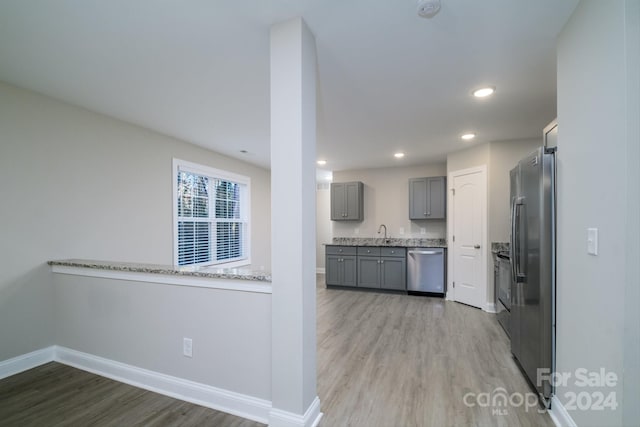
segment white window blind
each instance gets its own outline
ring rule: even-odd
[[[176,256],[178,265],[201,265],[229,263],[248,259],[248,185],[243,179],[237,180],[215,175],[224,175],[228,173],[195,165],[179,165],[177,166],[176,193]]]

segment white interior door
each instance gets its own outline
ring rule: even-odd
[[[452,216],[451,238],[452,248],[452,270],[453,300],[483,309],[486,308],[486,286],[487,281],[486,262],[486,167],[480,167],[451,173],[453,187],[451,196],[452,206],[451,212]]]

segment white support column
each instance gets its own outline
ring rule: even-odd
[[[315,265],[315,219],[316,69],[315,39],[301,17],[271,27],[271,133],[272,301],[272,409],[270,415],[270,425],[275,427],[312,426],[317,424],[321,416],[319,400],[316,393],[316,294]]]

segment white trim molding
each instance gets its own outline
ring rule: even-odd
[[[577,427],[577,425],[559,399],[554,395],[551,401],[551,408],[548,412],[552,420],[557,427]]]
[[[484,311],[490,313],[497,313],[496,303],[487,302],[485,306]]]
[[[303,415],[301,415],[278,409],[272,408],[269,415],[269,427],[317,427],[323,415],[320,411],[320,401],[317,395]]]
[[[140,388],[192,403],[263,423],[268,423],[271,407],[270,401],[238,393],[144,369],[85,353],[63,347],[55,346],[55,361],[70,366]]]
[[[89,372],[140,388],[178,399],[262,423],[266,424],[269,420],[271,408],[271,401],[266,400],[167,375],[133,366],[59,346],[51,346],[0,362],[0,380],[50,362],[56,362]],[[301,426],[316,426],[317,424],[301,424]],[[319,413],[319,401],[316,397],[318,411]],[[310,417],[315,414],[308,411]]]
[[[91,277],[139,282],[143,282],[183,286],[207,288],[249,292],[272,294],[272,286],[270,282],[233,279],[216,279],[185,275],[176,275],[152,273],[133,272],[80,267],[53,265],[51,268],[53,273]]]
[[[0,379],[6,378],[13,375],[17,374],[47,363],[54,361],[55,353],[55,346],[51,346],[25,354],[6,360],[0,362]]]

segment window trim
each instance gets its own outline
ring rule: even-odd
[[[173,246],[173,264],[177,266],[179,261],[178,248],[178,190],[177,186],[178,174],[180,169],[214,178],[230,181],[246,186],[246,191],[242,192],[241,205],[244,213],[243,217],[246,224],[245,250],[246,258],[239,260],[217,263],[213,262],[190,265],[210,266],[213,268],[233,268],[250,265],[251,263],[251,179],[246,176],[183,160],[177,158],[173,158],[172,163],[172,206],[173,236],[172,240]]]

